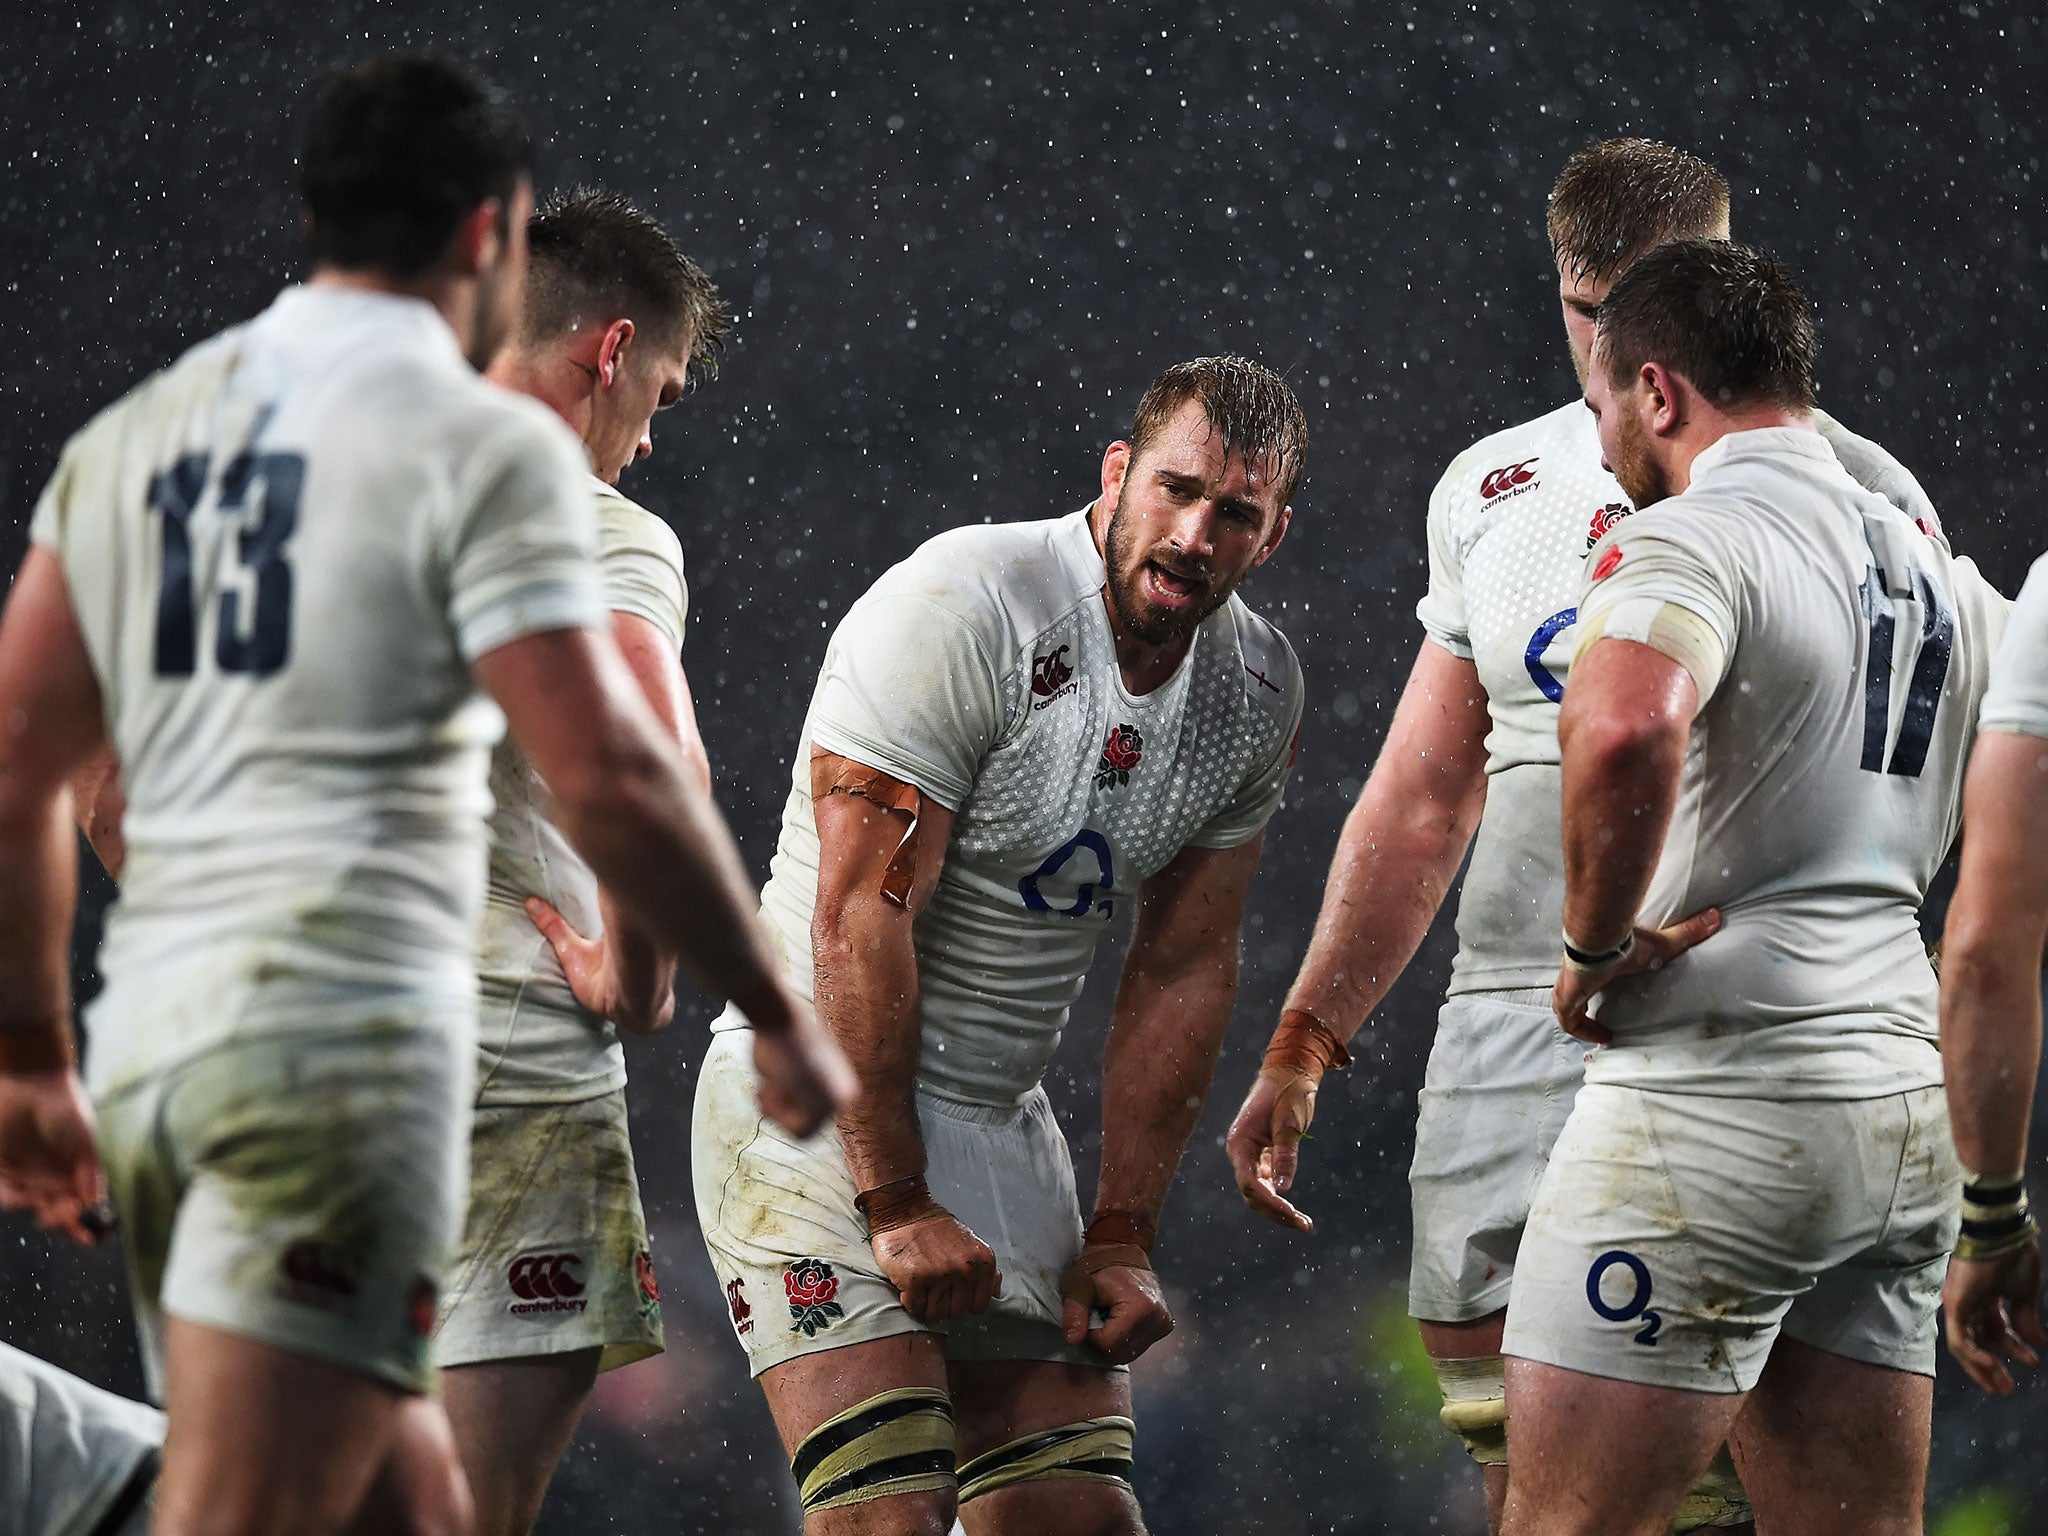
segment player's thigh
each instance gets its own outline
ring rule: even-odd
[[[939,1335],[915,1331],[799,1355],[770,1367],[759,1378],[804,1505],[806,1536],[941,1536],[952,1527],[955,1508],[955,1434],[950,1411],[942,1408],[947,1392],[947,1371]]]
[[[501,1536],[528,1531],[537,1517],[549,1483],[577,1425],[599,1370],[600,1348],[595,1346],[557,1354],[485,1361],[445,1368],[441,1375],[441,1398],[476,1508],[476,1536]]]
[[[1782,1336],[1731,1435],[1731,1447],[1752,1500],[1772,1529],[1795,1533],[1852,1530],[1867,1536],[1919,1536],[1928,1465],[1933,1377],[1846,1358]]]
[[[1681,1500],[1708,1467],[1743,1404],[1741,1394],[1694,1392],[1611,1379],[1512,1356],[1505,1365],[1512,1433],[1509,1439],[1509,1482],[1502,1531],[1510,1536],[1666,1536]]]
[[[1131,1393],[1129,1372],[1058,1361],[1008,1360],[954,1360],[949,1370],[959,1434],[961,1491],[960,1520],[971,1536],[1027,1536],[1055,1530],[1066,1536],[1134,1536],[1144,1530],[1138,1503],[1131,1487]]]
[[[355,1369],[172,1316],[165,1330],[166,1411],[170,1422],[158,1485],[156,1535],[329,1532],[341,1529],[362,1503],[390,1449],[408,1395]]]

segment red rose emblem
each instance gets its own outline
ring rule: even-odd
[[[830,1266],[818,1259],[804,1259],[788,1267],[784,1279],[787,1298],[791,1306],[807,1308],[822,1305],[835,1299],[840,1285]]]
[[[642,1249],[636,1253],[634,1262],[636,1282],[640,1293],[646,1300],[658,1302],[660,1297],[658,1281],[649,1250]]]
[[[1142,737],[1135,727],[1126,724],[1115,727],[1108,737],[1103,755],[1112,768],[1127,773],[1137,766],[1142,756]]]
[[[830,1326],[833,1320],[843,1317],[843,1308],[835,1300],[839,1287],[839,1282],[830,1265],[821,1259],[803,1258],[786,1267],[784,1282],[792,1322],[791,1332],[801,1331],[807,1338]]]

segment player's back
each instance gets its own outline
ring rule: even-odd
[[[148,1046],[124,1037],[132,1010],[107,1009],[95,1062],[113,1053],[135,1068],[237,1030],[289,1024],[298,1012],[387,1006],[385,994],[466,996],[482,877],[486,755],[503,719],[473,688],[467,661],[558,611],[558,624],[584,621],[593,609],[580,457],[567,433],[541,408],[484,384],[465,363],[448,328],[424,302],[313,286],[287,290],[266,313],[209,341],[114,405],[73,440],[38,513],[33,536],[60,555],[123,769],[128,801],[123,899],[108,931],[107,971],[180,975],[211,966],[212,1016],[152,1024]]]
[[[1642,920],[1659,924],[1711,905],[1724,912],[1724,930],[1661,972],[1612,985],[1599,1014],[1618,1042],[1589,1064],[1589,1078],[1700,1091],[1816,1097],[1871,1097],[1938,1082],[1934,980],[1918,937],[1917,910],[1958,829],[1962,772],[2005,605],[1968,560],[1956,559],[1881,496],[1858,488],[1816,433],[1777,429],[1732,434],[1699,458],[1688,493],[1629,519],[1595,556],[1584,613],[1615,612],[1629,600],[1675,601],[1710,622],[1728,647],[1725,671],[1694,723],[1678,806]]]

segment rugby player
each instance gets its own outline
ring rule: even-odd
[[[1605,457],[1638,511],[1595,546],[1579,608],[1577,657],[1560,715],[1566,891],[1555,1012],[1568,1033],[1597,1047],[1532,1204],[1517,1262],[1503,1342],[1512,1433],[1505,1529],[1512,1536],[1661,1532],[1725,1438],[1763,1526],[1790,1531],[1917,1532],[1921,1527],[1941,1281],[1957,1232],[1962,1182],[1943,1098],[1936,981],[1919,934],[1918,909],[1960,826],[1962,775],[2006,604],[1981,575],[1848,475],[1812,422],[1814,335],[1807,301],[1774,259],[1724,241],[1683,240],[1648,253],[1615,284],[1602,307],[1586,385]],[[1672,958],[1642,937],[1703,908],[1723,915],[1713,939]]]
[[[401,54],[337,72],[315,100],[299,161],[314,276],[136,389],[72,439],[35,513],[29,551],[0,623],[0,858],[12,874],[0,887],[0,1201],[80,1239],[104,1182],[123,1221],[146,1370],[169,1419],[154,1528],[159,1533],[334,1532],[362,1508],[364,1529],[465,1530],[467,1496],[442,1409],[427,1395],[427,1340],[463,1200],[472,1083],[487,757],[504,721],[551,790],[558,823],[630,912],[720,994],[762,1009],[772,1107],[800,1131],[830,1111],[840,1061],[780,973],[725,827],[644,702],[604,625],[584,455],[552,413],[476,377],[518,314],[531,201],[526,134],[488,90],[455,64]],[[104,990],[92,1010],[91,1106],[73,1064],[66,957],[76,869],[67,778],[111,745],[126,789],[124,894],[107,927]]]
[[[2048,557],[2036,562],[2014,605],[1982,705],[1964,792],[1965,838],[1958,885],[1947,915],[1941,976],[1941,1034],[1947,1097],[1956,1145],[1965,1172],[1964,1225],[1944,1285],[1945,1329],[1950,1350],[1980,1387],[2002,1397],[2016,1390],[2008,1360],[2033,1366],[2048,1343],[2039,1304],[2042,1275],[2037,1222],[2030,1213],[2024,1179],[2029,1122],[2041,1054],[2041,973],[2048,932],[2048,748]]]
[[[29,1354],[0,1342],[0,1529],[12,1536],[147,1536],[164,1430],[164,1416],[158,1410],[108,1392]]]
[[[1593,419],[1577,399],[1546,415],[1483,439],[1453,460],[1428,504],[1429,588],[1417,610],[1426,634],[1378,760],[1342,830],[1319,921],[1262,1067],[1226,1143],[1240,1192],[1255,1211],[1306,1232],[1311,1222],[1287,1198],[1323,1071],[1348,1059],[1346,1045],[1412,959],[1477,835],[1457,912],[1458,952],[1423,1086],[1411,1178],[1414,1232],[1409,1301],[1445,1396],[1444,1419],[1484,1470],[1490,1519],[1496,1529],[1507,1477],[1500,1341],[1503,1315],[1528,1203],[1583,1072],[1583,1049],[1557,1029],[1548,1004],[1563,897],[1556,720],[1570,659],[1585,554],[1632,506],[1602,462]],[[1728,183],[1694,155],[1638,138],[1596,143],[1569,159],[1549,197],[1548,220],[1568,348],[1582,385],[1598,307],[1616,278],[1645,250],[1678,236],[1727,234]],[[1816,411],[1815,421],[1849,471],[1933,531],[1935,512],[1913,477],[1881,450]],[[1724,1461],[1684,1511],[1680,1529],[1745,1522],[1740,1490]],[[1672,954],[1712,932],[1713,916],[1701,913],[1651,942]]]
[[[1164,1196],[1203,1099],[1235,992],[1240,912],[1289,768],[1303,699],[1299,668],[1284,638],[1233,594],[1285,535],[1307,439],[1301,408],[1276,374],[1240,358],[1205,358],[1166,369],[1145,392],[1129,436],[1106,449],[1096,501],[1058,520],[963,527],[937,537],[884,575],[850,611],[831,640],[804,729],[763,908],[787,958],[853,1062],[860,1088],[832,1133],[799,1145],[753,1108],[745,1005],[720,1019],[695,1102],[693,1169],[700,1222],[738,1334],[778,1425],[812,1534],[947,1532],[956,1514],[974,1536],[1139,1532],[1128,1364],[1172,1327],[1150,1257]],[[1100,938],[1120,909],[1135,919],[1104,1058],[1102,1170],[1084,1232],[1068,1151],[1040,1082]]]
[[[475,1502],[477,1536],[516,1536],[529,1530],[597,1374],[662,1349],[659,1295],[628,1135],[619,1027],[641,1035],[660,1029],[673,1013],[674,962],[624,920],[549,818],[545,785],[509,740],[493,754],[490,874],[479,956],[481,1017],[468,1215],[435,1337],[442,1393]],[[709,279],[658,222],[614,194],[583,190],[551,202],[529,225],[529,269],[520,321],[486,376],[544,402],[579,435],[589,461],[604,597],[612,633],[645,698],[707,795],[710,777],[680,661],[687,600],[680,543],[667,525],[616,489],[624,469],[652,452],[651,419],[714,365],[730,320]]]

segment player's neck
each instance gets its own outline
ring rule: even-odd
[[[441,271],[432,271],[413,278],[399,278],[371,270],[345,269],[325,266],[316,268],[306,280],[309,288],[377,294],[421,300],[434,309],[449,327],[465,354],[470,350],[475,310],[475,281]]]

